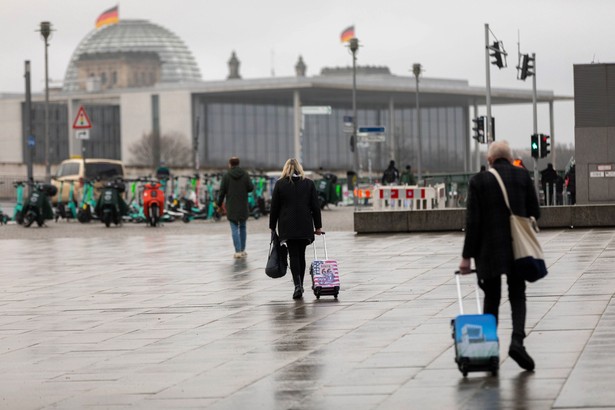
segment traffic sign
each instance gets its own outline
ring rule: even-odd
[[[28,146],[33,147],[35,146],[35,137],[33,135],[29,135],[31,136],[28,136],[27,143]]]
[[[368,127],[359,127],[358,130],[357,135],[362,141],[369,142],[384,142],[386,136],[385,132],[386,130],[384,126],[370,126]]]
[[[89,140],[89,129],[76,129],[75,131],[75,135],[76,139],[83,140]]]
[[[72,128],[75,129],[87,129],[92,128],[92,125],[90,120],[83,106],[80,106],[79,110],[73,124]]]
[[[332,111],[332,110],[331,106],[302,106],[301,109],[303,115],[330,115]]]

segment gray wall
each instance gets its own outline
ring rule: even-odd
[[[615,64],[574,65],[575,111],[575,145],[577,204],[615,203]]]

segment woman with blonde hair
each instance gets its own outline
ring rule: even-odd
[[[303,284],[306,269],[305,252],[306,246],[314,241],[314,234],[320,235],[322,226],[321,213],[316,188],[313,181],[307,178],[301,165],[296,159],[292,158],[286,161],[282,170],[282,175],[275,185],[272,196],[269,226],[272,231],[278,230],[278,234],[281,242],[287,245],[290,262],[290,267],[295,287],[292,299],[300,299],[304,291]]]

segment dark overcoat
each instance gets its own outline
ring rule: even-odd
[[[271,200],[271,210],[269,222],[269,227],[273,230],[278,229],[278,234],[281,240],[305,239],[312,243],[314,239],[314,230],[322,227],[321,213],[316,188],[312,180],[306,178],[301,180],[299,177],[293,176],[291,181],[287,178],[283,178],[277,181],[274,188]]]
[[[482,172],[475,175],[470,179],[466,215],[466,227],[465,238],[462,256],[466,258],[474,258],[479,280],[500,275],[511,273],[514,262],[509,218],[510,212],[506,206],[502,192],[494,175],[489,172]],[[540,215],[540,210],[536,192],[528,171],[520,167],[516,167],[504,159],[499,159],[494,162],[493,166],[499,173],[507,190],[510,204],[514,214],[527,217],[532,216],[538,219]]]
[[[234,222],[242,220],[247,220],[249,215],[248,194],[254,190],[254,186],[247,172],[238,166],[234,166],[223,176],[220,187],[217,203],[220,207],[226,198],[226,205],[227,219]]]

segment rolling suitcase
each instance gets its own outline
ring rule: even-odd
[[[464,314],[462,297],[461,295],[460,274],[458,270],[455,274],[460,310],[460,315],[451,321],[452,335],[455,347],[455,362],[465,378],[469,372],[484,371],[491,372],[494,376],[497,375],[499,368],[499,340],[497,334],[497,328],[495,316],[491,314],[482,314],[479,295],[478,286],[476,283],[476,300],[479,314]]]
[[[323,231],[321,235],[323,239],[324,249],[324,259],[318,259],[316,251],[316,238],[313,245],[314,249],[314,260],[311,264],[310,269],[310,275],[312,279],[312,288],[317,300],[323,295],[331,295],[337,298],[339,293],[340,286],[338,265],[337,261],[328,258],[325,235]]]

